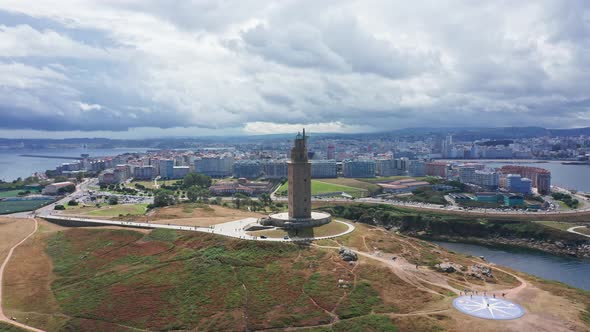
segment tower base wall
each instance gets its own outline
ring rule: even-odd
[[[269,215],[269,223],[274,226],[283,228],[292,229],[304,228],[311,227],[315,227],[327,224],[331,221],[332,218],[330,214],[322,212],[312,212],[310,218],[289,218],[288,213],[280,213]]]

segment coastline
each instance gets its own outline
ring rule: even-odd
[[[506,238],[500,237],[490,238],[462,237],[443,235],[425,235],[405,233],[406,235],[429,241],[440,241],[456,243],[471,244],[480,245],[492,248],[523,249],[535,251],[558,256],[565,256],[586,259],[590,259],[590,244],[585,244],[573,245],[559,241],[553,242],[541,240],[517,238]]]

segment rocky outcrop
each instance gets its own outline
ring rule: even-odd
[[[475,264],[475,265],[470,266],[469,270],[467,274],[473,277],[480,279],[485,280],[485,278],[492,278],[494,277],[491,269],[490,268],[479,264]]]
[[[345,247],[341,247],[339,250],[339,254],[344,261],[356,261],[359,259],[358,258],[357,254],[350,249]]]
[[[463,266],[459,264],[457,264],[450,262],[445,262],[435,265],[435,268],[439,271],[447,273],[453,273],[457,271],[463,270]]]

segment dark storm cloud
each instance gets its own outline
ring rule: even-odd
[[[296,124],[313,124],[332,130],[358,128],[380,130],[412,126],[461,125],[485,126],[530,125],[564,127],[590,125],[590,92],[585,83],[590,80],[590,5],[584,1],[504,1],[473,4],[469,1],[427,1],[412,3],[401,1],[236,1],[145,1],[65,3],[59,0],[32,4],[9,0],[0,2],[0,129],[114,131],[143,127],[195,127],[219,129],[243,127],[258,130]]]
[[[436,68],[439,62],[436,54],[424,53],[413,50],[404,50],[397,48],[395,44],[375,37],[359,28],[358,24],[352,17],[342,17],[316,26],[302,22],[295,22],[291,24],[282,24],[278,22],[268,26],[258,25],[241,33],[246,51],[259,55],[270,61],[274,61],[288,66],[316,68],[344,72],[350,71],[380,75],[390,78],[401,78],[418,74],[426,70]]]

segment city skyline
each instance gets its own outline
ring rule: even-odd
[[[402,3],[346,1],[318,3],[253,1],[226,3],[204,1],[163,6],[155,2],[56,1],[50,4],[3,1],[0,8],[1,137],[104,137],[123,138],[288,133],[304,126],[312,132],[337,133],[380,132],[399,128],[465,126],[540,126],[558,128],[590,126],[589,95],[583,83],[590,79],[588,5],[585,1],[497,2],[477,7],[468,2],[406,4]]]

